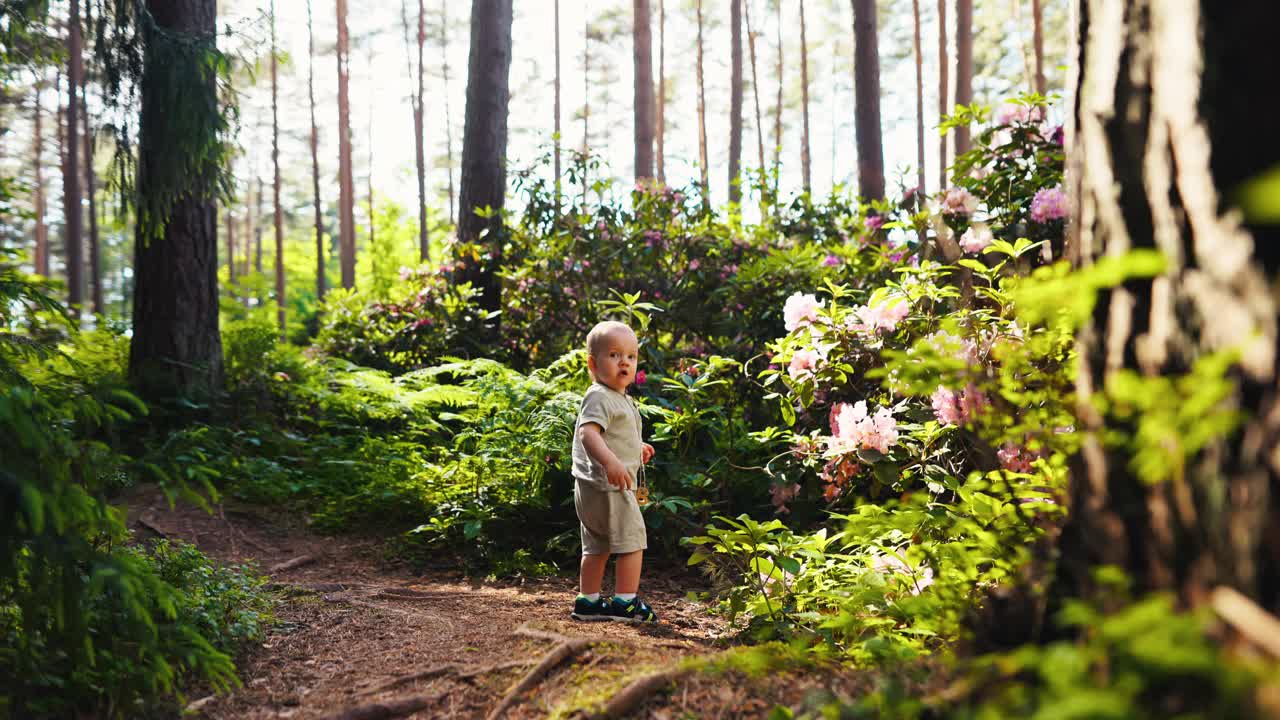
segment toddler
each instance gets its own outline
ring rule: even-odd
[[[641,440],[642,421],[634,402],[624,394],[627,387],[634,380],[638,361],[638,342],[635,333],[624,323],[610,321],[597,324],[587,336],[588,367],[594,381],[584,396],[576,424],[572,449],[575,507],[579,519],[582,547],[580,586],[571,617],[580,620],[609,620],[635,622],[657,622],[657,615],[637,594],[647,537],[645,523],[634,493],[635,479],[643,463],[649,462],[655,450]],[[609,555],[616,555],[614,596],[607,600],[600,596],[601,585]]]

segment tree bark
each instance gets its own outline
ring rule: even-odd
[[[940,119],[950,113],[950,107],[948,102],[949,84],[949,61],[947,26],[947,0],[938,0],[939,55],[938,60],[939,82],[938,109]],[[946,135],[939,135],[939,192],[944,191],[947,187],[947,140]]]
[[[648,0],[633,0],[634,90],[634,134],[635,176],[637,180],[654,177],[655,105],[652,66],[652,43],[650,17],[650,6]]]
[[[665,67],[665,0],[659,0],[659,75],[656,106],[656,175],[658,180],[665,184],[665,130],[666,80]]]
[[[972,91],[973,69],[973,32],[972,28],[973,8],[973,0],[956,0],[956,105],[968,105],[973,102]],[[959,156],[971,148],[971,132],[967,124],[956,128],[955,154]]]
[[[917,192],[919,197],[923,197],[926,193],[926,176],[923,85],[923,51],[922,44],[920,0],[912,0],[914,29],[914,54],[916,77],[917,133],[917,155],[918,159],[917,176]]]
[[[730,12],[731,18],[731,92],[728,176],[729,198],[730,203],[737,204],[741,198],[741,176],[743,93],[742,11],[742,0],[731,0]]]
[[[256,190],[254,198],[253,228],[254,250],[254,272],[262,275],[264,266],[263,259],[264,213],[263,204],[263,181],[260,175],[256,175],[255,180]]]
[[[286,298],[284,252],[283,219],[281,201],[281,176],[279,156],[278,79],[278,67],[276,29],[275,0],[271,0],[270,6],[271,20],[271,71],[272,93],[272,151],[273,173],[273,220],[275,239],[275,288],[277,308],[277,319],[282,338],[286,335]]]
[[[65,144],[66,160],[64,176],[64,218],[65,254],[69,304],[75,308],[74,313],[78,313],[83,301],[84,284],[83,277],[83,212],[81,206],[81,189],[79,177],[79,154],[78,128],[79,89],[83,81],[82,39],[79,0],[71,0],[67,25],[68,82],[65,129]]]
[[[234,295],[236,291],[235,286],[237,274],[236,258],[235,223],[232,206],[228,203],[225,216],[225,229],[229,284],[229,291]]]
[[[747,0],[744,11],[752,79],[752,83],[759,167],[762,173],[765,169],[765,158],[763,140],[763,124],[760,101],[756,53],[756,34],[751,23],[750,14],[751,0]]]
[[[418,195],[417,211],[418,221],[419,257],[421,262],[429,261],[429,239],[427,221],[426,172],[424,128],[425,124],[424,101],[424,74],[425,10],[423,0],[419,0],[416,40],[417,55],[416,88],[411,90],[410,98],[415,138],[415,165]],[[405,0],[401,1],[402,24],[405,32],[405,39],[408,44],[409,24]],[[411,79],[416,73],[410,61],[409,71]]]
[[[444,113],[446,140],[446,154],[447,188],[449,207],[449,216],[448,220],[451,224],[457,221],[455,210],[455,190],[453,169],[452,118],[450,104],[448,51],[449,47],[448,39],[449,35],[448,12],[447,0],[442,0],[441,7],[441,34],[440,41],[442,57],[442,77],[444,89]]]
[[[811,160],[810,137],[809,104],[809,87],[807,41],[804,0],[800,0],[799,7],[801,50],[800,57],[802,101],[802,137],[801,156],[802,184],[805,193],[810,193],[812,188],[811,181]]]
[[[312,165],[312,181],[315,243],[317,260],[316,273],[316,284],[317,300],[323,300],[327,289],[325,265],[323,219],[320,190],[320,177],[318,157],[319,132],[316,117],[316,108],[314,84],[314,63],[315,51],[311,0],[307,0],[307,22],[309,50],[308,88],[311,126],[309,139]]]
[[[587,153],[590,149],[589,120],[591,107],[590,98],[591,50],[591,29],[589,17],[584,15],[584,39],[583,62],[583,90],[584,94],[582,118],[583,137],[582,142],[582,153]],[[583,179],[583,197],[585,200],[587,182]]]
[[[336,49],[338,77],[339,143],[339,188],[340,192],[339,213],[339,254],[342,287],[349,289],[355,286],[355,259],[354,196],[349,87],[350,54],[347,21],[347,0],[336,0],[337,32],[337,44]]]
[[[699,144],[699,163],[702,198],[704,207],[710,207],[709,173],[706,122],[704,68],[704,46],[703,35],[704,25],[702,0],[696,0],[696,78],[698,98],[697,103],[698,132]]]
[[[1188,605],[1204,601],[1212,587],[1225,584],[1241,590],[1275,613],[1280,607],[1280,389],[1277,385],[1277,306],[1271,290],[1280,271],[1280,232],[1275,225],[1245,224],[1229,199],[1242,182],[1260,174],[1280,160],[1280,137],[1271,130],[1280,102],[1255,91],[1269,82],[1280,55],[1271,35],[1280,23],[1280,7],[1273,3],[1245,3],[1082,0],[1078,31],[1087,41],[1080,51],[1069,174],[1078,211],[1070,224],[1069,252],[1079,264],[1141,248],[1158,249],[1166,259],[1166,272],[1152,279],[1131,279],[1099,296],[1091,322],[1080,331],[1078,390],[1086,442],[1072,463],[1070,516],[1062,534],[1060,576],[1067,594],[1103,599],[1089,569],[1105,562],[1127,570],[1135,593],[1172,590]],[[1134,420],[1094,410],[1090,403],[1116,371],[1127,369],[1146,377],[1184,375],[1204,354],[1235,348],[1240,357],[1225,379],[1233,388],[1218,410],[1244,413],[1242,428],[1211,441],[1162,481],[1137,474],[1126,451],[1102,446],[1103,432],[1134,433]]]
[[[884,199],[885,179],[881,122],[877,16],[876,0],[852,0],[855,50],[855,130],[858,155],[859,193],[865,199]]]
[[[555,56],[554,87],[554,189],[556,213],[558,217],[561,205],[562,149],[561,124],[561,36],[560,13],[560,0],[554,0],[554,52]]]
[[[43,85],[37,81],[36,87],[34,117],[34,140],[33,155],[35,186],[34,208],[35,216],[35,240],[34,269],[36,274],[46,277],[49,275],[49,240],[46,219],[47,214],[43,165],[43,118],[42,95]],[[55,112],[57,104],[55,95]]]
[[[1047,84],[1044,69],[1044,49],[1042,0],[1032,0],[1034,57],[1035,61],[1035,91],[1043,96],[1047,91]]]
[[[773,128],[774,142],[773,169],[777,172],[781,161],[782,133],[782,120],[784,79],[784,65],[781,2],[777,2],[776,19],[776,51],[777,49],[775,72],[778,82],[774,112],[774,124]],[[776,197],[778,189],[778,179],[775,175],[774,193]]]
[[[461,242],[486,245],[487,257],[479,260],[468,255],[462,276],[481,292],[481,306],[493,312],[500,308],[500,288],[494,271],[502,264],[503,225],[502,214],[505,199],[509,85],[509,78],[512,55],[512,0],[472,0],[471,41],[468,66],[467,99],[463,145],[459,238]],[[476,213],[487,208],[492,211],[489,217],[481,217]]]
[[[83,152],[84,158],[85,193],[87,200],[87,212],[89,223],[88,241],[89,261],[89,283],[91,294],[92,312],[99,315],[104,315],[106,310],[103,298],[101,256],[96,197],[96,173],[94,165],[94,150],[95,142],[89,117],[87,81],[81,87]]]
[[[194,192],[176,200],[163,223],[160,237],[150,237],[146,226],[140,222],[136,233],[133,317],[133,333],[130,346],[129,378],[144,399],[200,396],[220,390],[223,380],[223,354],[218,322],[216,203],[212,177],[193,178]],[[144,43],[144,72],[141,80],[137,188],[140,197],[165,190],[153,187],[154,166],[167,160],[157,155],[155,148],[175,145],[169,136],[182,131],[171,122],[171,99],[156,84],[151,69],[166,59],[155,56],[155,42]],[[216,6],[214,0],[150,0],[145,4],[160,32],[199,37],[202,42],[216,42]],[[189,79],[185,97],[201,106],[201,113],[218,107],[217,87],[212,78],[204,82]]]

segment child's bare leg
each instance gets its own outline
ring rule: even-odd
[[[603,578],[610,554],[588,554],[584,553],[581,558],[580,573],[580,592],[585,595],[591,595],[600,592]]]
[[[637,593],[640,580],[643,558],[643,550],[638,550],[633,552],[619,555],[617,557],[615,570],[616,580],[615,592],[622,594],[633,594]]]

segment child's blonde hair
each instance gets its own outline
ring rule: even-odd
[[[634,335],[634,331],[624,323],[616,321],[603,321],[595,325],[589,332],[586,339],[586,348],[589,355],[595,357],[601,349],[606,338],[614,332],[623,331]]]

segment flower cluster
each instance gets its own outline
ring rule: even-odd
[[[970,382],[959,394],[940,385],[931,396],[931,403],[938,422],[944,425],[964,425],[974,420],[990,407],[990,402],[983,391]]]
[[[1011,472],[1028,474],[1032,472],[1032,463],[1040,457],[1039,453],[1010,442],[1003,445],[997,452],[997,457],[1003,468]]]
[[[1059,185],[1054,187],[1041,189],[1036,192],[1031,203],[1031,217],[1035,222],[1043,224],[1054,220],[1066,218],[1069,213],[1069,202],[1066,194]]]
[[[941,202],[941,213],[948,215],[972,215],[978,208],[978,199],[964,188],[953,186],[944,193]]]
[[[873,333],[879,330],[893,331],[896,327],[909,313],[909,303],[905,297],[899,296],[892,296],[877,303],[857,307],[852,311],[858,322],[847,322],[850,329],[864,332]]]
[[[788,298],[784,306],[784,326],[789,333],[818,319],[817,310],[823,306],[823,302],[817,300],[815,295],[796,293]]]
[[[993,234],[988,225],[982,224],[975,224],[967,229],[962,235],[959,242],[960,246],[965,252],[972,253],[976,253],[980,252],[990,245],[994,240]]]
[[[859,401],[854,404],[840,403],[833,407],[830,417],[832,435],[828,440],[827,456],[838,456],[856,452],[861,449],[873,449],[885,454],[898,440],[898,433],[896,421],[889,408],[881,408],[873,415],[868,414],[866,401]]]

